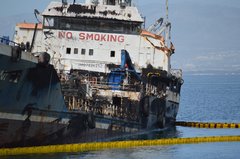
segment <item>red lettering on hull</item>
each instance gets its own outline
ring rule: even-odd
[[[67,32],[66,35],[67,40],[68,39],[72,39],[73,37],[72,38],[72,33],[71,32]]]
[[[68,39],[72,39],[73,37],[72,32],[68,32],[62,31],[58,33],[58,37],[61,39],[65,38]]]
[[[59,32],[58,36],[60,39],[65,38],[65,32]]]
[[[106,34],[102,34],[88,33],[80,32],[78,35],[78,39],[82,41],[85,40],[97,41],[106,42],[116,42],[123,43],[125,41],[125,37],[122,35]],[[66,38],[64,39],[76,39],[74,38],[73,38],[73,34],[74,33],[70,32],[59,31],[58,36],[58,38],[62,39]]]

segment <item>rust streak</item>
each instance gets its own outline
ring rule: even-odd
[[[145,36],[160,40],[161,41],[164,43],[165,41],[164,37],[159,35],[157,35],[148,31],[144,30],[141,30],[141,34],[139,35],[144,36]]]

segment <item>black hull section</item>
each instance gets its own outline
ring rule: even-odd
[[[166,114],[165,116],[166,120],[165,118],[166,122],[166,126],[171,126],[175,125],[177,115],[179,108],[179,103],[178,103],[171,101],[167,101],[166,106]]]
[[[8,119],[0,119],[0,137],[1,143],[0,147],[15,147],[30,146],[43,145],[51,143],[55,139],[57,139],[59,135],[61,135],[65,129],[66,125],[62,124],[54,123],[46,123],[31,121],[12,120]]]
[[[95,123],[94,121],[95,128],[83,125],[83,118],[87,118],[86,114],[66,113],[66,116],[73,117],[70,119],[66,119],[58,120],[57,118],[44,116],[36,117],[36,115],[32,115],[29,119],[21,114],[10,114],[7,116],[5,112],[5,119],[1,118],[0,121],[0,139],[1,143],[0,147],[15,147],[32,146],[45,145],[58,144],[75,143],[90,142],[107,141],[115,139],[125,135],[138,133],[138,132],[151,130],[159,127],[159,125],[155,125],[155,127],[148,128],[144,128],[140,123],[132,123],[125,120],[115,119],[110,117],[98,116],[94,116]],[[164,127],[169,127],[175,124],[175,116],[170,115],[175,113],[171,111],[172,112],[167,112],[164,117],[165,124]],[[160,117],[152,114],[146,118],[147,123],[149,120],[155,120]],[[21,118],[20,120],[12,119],[9,118],[15,118]],[[177,103],[174,108],[178,108]],[[168,103],[172,107],[172,103]]]
[[[37,64],[37,58],[26,52],[22,52],[10,46],[0,44],[0,142],[0,147],[24,146],[45,144],[55,138],[54,136],[65,129],[71,116],[67,111],[61,90],[61,86],[56,72],[52,65],[43,65]],[[18,57],[14,57],[15,53],[17,53]],[[51,139],[47,137],[52,136]]]
[[[0,147],[4,148],[15,147],[37,146],[44,145],[61,144],[72,143],[93,142],[104,141],[108,141],[115,137],[119,137],[123,135],[129,134],[131,132],[122,131],[127,128],[123,126],[122,127],[117,127],[122,129],[114,130],[99,128],[89,129],[91,128],[81,129],[76,128],[78,127],[73,128],[69,128],[69,124],[52,123],[48,123],[29,121],[14,120],[0,119],[0,137],[1,143]],[[106,123],[99,123],[100,125]]]

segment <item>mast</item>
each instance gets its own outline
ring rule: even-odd
[[[170,41],[171,41],[170,37],[171,23],[169,21],[169,12],[168,14],[169,10],[168,5],[168,0],[166,0],[166,16],[165,27],[166,25],[165,32],[165,37],[166,35],[165,40],[165,45],[168,47],[170,47],[171,43]],[[169,54],[168,61],[168,71],[172,70],[171,69],[171,63],[170,65],[171,61],[170,58],[171,54]]]
[[[168,4],[168,0],[166,0],[166,16],[165,27],[166,25],[165,31],[165,35],[166,45],[169,46],[170,36],[170,30],[171,24],[169,22],[169,11]]]
[[[166,0],[166,20],[168,23],[168,0]]]

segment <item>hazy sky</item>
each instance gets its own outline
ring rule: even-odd
[[[176,54],[173,55],[172,60],[172,66],[176,68],[181,68],[186,72],[198,72],[202,73],[207,72],[240,72],[240,0],[169,0],[169,16],[172,23],[172,40],[176,48]],[[29,21],[34,21],[35,19],[33,13],[34,8],[42,12],[51,0],[6,0],[1,1],[0,10],[0,35],[12,35],[14,31],[14,26],[16,22]],[[147,25],[154,23],[154,20],[160,17],[164,17],[164,8],[165,0],[134,0],[135,4],[139,7],[140,12],[147,17]],[[75,0],[78,2],[84,2],[81,0]]]

